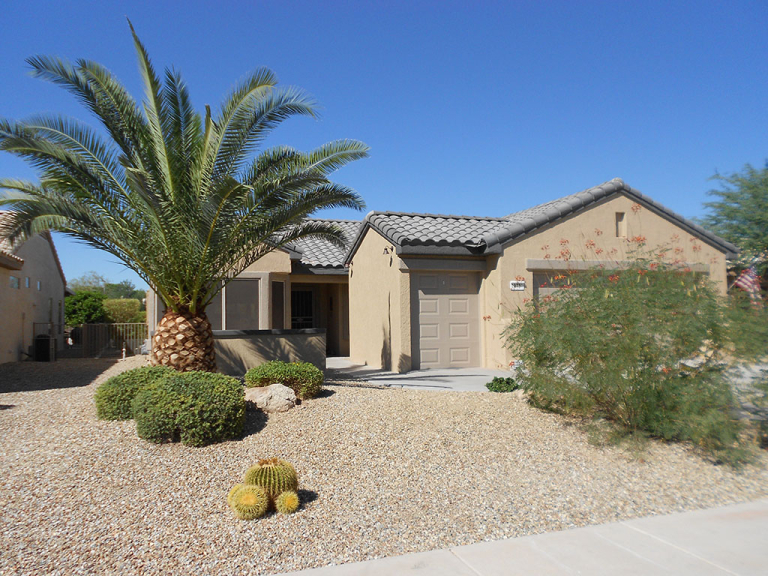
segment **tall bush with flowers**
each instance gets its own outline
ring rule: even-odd
[[[629,259],[616,262],[614,266],[561,273],[551,279],[551,285],[561,288],[554,293],[528,301],[516,314],[506,333],[508,345],[523,362],[524,369],[518,372],[519,381],[535,404],[550,410],[605,419],[618,430],[670,440],[689,440],[716,458],[736,465],[748,456],[741,439],[741,424],[731,415],[735,400],[725,377],[722,359],[729,346],[727,308],[706,277],[669,258],[668,250],[646,251],[644,237],[630,238],[633,249]],[[569,269],[568,260],[564,258],[563,269]]]

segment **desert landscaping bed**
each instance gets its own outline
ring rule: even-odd
[[[641,516],[714,506],[768,496],[768,457],[739,472],[709,463],[682,446],[653,443],[640,457],[616,447],[600,448],[589,444],[585,434],[559,417],[535,409],[509,394],[431,392],[330,385],[327,393],[288,412],[264,417],[250,411],[245,439],[200,448],[151,444],[135,437],[135,423],[97,421],[92,398],[97,385],[107,377],[144,361],[139,358],[124,362],[72,360],[48,364],[13,364],[0,367],[0,430],[2,437],[0,574],[134,574],[165,573],[206,574],[268,574],[556,530]],[[238,521],[226,506],[226,493],[251,463],[273,455],[292,461],[299,474],[303,508],[292,516],[272,515],[253,522]]]

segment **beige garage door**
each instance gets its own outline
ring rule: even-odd
[[[477,274],[467,273],[414,273],[411,278],[412,286],[412,344],[414,364],[418,363],[418,368],[474,367],[480,365],[479,305],[478,301],[479,279]]]

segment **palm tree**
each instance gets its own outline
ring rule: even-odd
[[[368,146],[355,140],[334,141],[307,153],[283,146],[257,152],[264,138],[282,121],[294,115],[315,115],[314,105],[304,93],[294,88],[279,89],[273,72],[258,68],[232,90],[217,115],[207,105],[203,116],[194,111],[186,84],[174,69],[167,69],[161,83],[143,45],[130,25],[145,91],[141,108],[122,85],[105,67],[86,59],[72,63],[53,57],[28,58],[34,75],[64,87],[94,114],[110,138],[106,139],[82,123],[60,116],[40,116],[22,121],[0,120],[0,148],[28,161],[39,172],[39,184],[16,179],[0,179],[0,188],[7,191],[0,205],[10,205],[16,211],[0,234],[21,241],[46,230],[61,231],[117,257],[151,286],[167,307],[153,341],[152,362],[181,370],[215,370],[212,330],[204,310],[222,286],[268,252],[307,236],[318,236],[340,244],[342,231],[335,226],[307,220],[307,216],[320,209],[332,207],[364,208],[364,202],[354,190],[330,181],[328,175],[349,162],[367,156]]]

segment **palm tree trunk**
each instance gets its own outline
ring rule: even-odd
[[[216,366],[212,328],[210,323],[204,311],[194,314],[187,312],[177,313],[168,308],[157,326],[153,341],[151,360],[152,365],[164,365],[181,372],[190,371],[197,371],[216,372]]]

